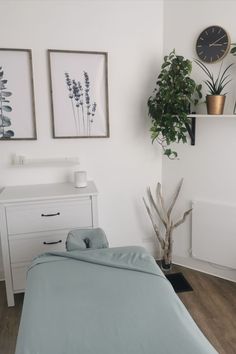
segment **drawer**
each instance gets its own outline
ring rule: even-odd
[[[30,262],[35,257],[43,253],[53,251],[65,251],[65,243],[67,235],[70,230],[66,230],[63,232],[57,232],[53,234],[46,234],[35,237],[28,237],[30,236],[24,237],[13,237],[9,239],[10,257],[11,263],[26,262]]]
[[[12,267],[12,273],[13,291],[16,292],[24,292],[25,290],[26,284],[27,272],[29,265],[24,265],[22,266]]]
[[[88,197],[84,197],[79,200],[71,201],[48,202],[33,204],[35,203],[23,203],[16,205],[6,207],[6,214],[8,231],[9,235],[28,233],[51,230],[70,229],[80,227],[92,227],[92,212],[91,199]]]

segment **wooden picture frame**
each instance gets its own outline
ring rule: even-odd
[[[31,49],[22,49],[0,48],[0,140],[37,140],[35,112],[34,89],[33,79],[32,56]]]
[[[108,54],[103,52],[56,50],[49,49],[48,54],[50,77],[53,136],[53,138],[105,138],[109,137],[109,123],[108,100]]]

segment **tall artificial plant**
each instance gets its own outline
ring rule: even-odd
[[[152,141],[157,141],[162,147],[165,155],[172,159],[177,158],[178,154],[169,147],[171,143],[180,142],[186,143],[188,130],[187,126],[191,122],[188,116],[191,104],[196,105],[201,96],[201,85],[197,85],[193,79],[190,76],[192,69],[192,62],[182,56],[176,55],[175,50],[173,50],[169,55],[164,57],[164,61],[161,67],[161,71],[157,79],[156,86],[151,97],[149,97],[148,102],[149,115],[152,121],[151,132]]]

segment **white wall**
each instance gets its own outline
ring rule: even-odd
[[[52,183],[72,179],[72,169],[64,168],[17,168],[10,165],[11,158],[14,153],[23,154],[29,157],[43,157],[78,156],[82,167],[88,171],[88,176],[96,182],[99,192],[99,218],[101,227],[106,231],[111,245],[144,244],[153,250],[153,233],[142,202],[142,198],[147,185],[152,185],[161,178],[161,159],[159,148],[151,144],[146,102],[153,89],[162,54],[163,24],[162,1],[64,1],[0,1],[1,22],[0,20],[1,48],[32,48],[38,141],[0,141],[0,186],[22,184]],[[111,138],[107,139],[52,139],[49,87],[49,80],[46,51],[48,48],[53,49],[101,51],[107,51],[109,56],[109,101]]]
[[[170,196],[179,180],[184,176],[184,185],[178,206],[184,210],[190,206],[191,201],[195,198],[236,204],[236,166],[235,162],[236,142],[236,118],[198,118],[196,129],[196,146],[179,144],[175,146],[179,154],[180,160],[173,161],[163,158],[163,171],[162,178],[166,195]],[[197,37],[204,28],[214,24],[221,25],[230,33],[232,42],[236,42],[236,24],[235,20],[236,2],[232,1],[165,1],[164,10],[164,54],[168,53],[175,47],[177,53],[189,58],[196,58],[195,45]],[[190,219],[176,230],[174,248],[175,260],[180,263],[224,277],[236,280],[236,271],[226,269],[195,260],[189,257],[191,228]],[[230,87],[226,105],[225,113],[232,113],[233,102],[236,98],[236,58],[229,54],[225,60],[226,63],[235,62],[235,67],[232,72],[233,81]],[[203,78],[202,73],[195,65],[193,72],[194,78],[200,82]],[[212,64],[212,71],[218,70],[220,64]]]

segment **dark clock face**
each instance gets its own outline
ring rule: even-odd
[[[196,51],[199,58],[203,61],[209,63],[215,62],[221,59],[228,53],[230,46],[230,38],[228,34],[222,27],[214,25],[209,27],[202,31],[197,40],[196,47]]]

